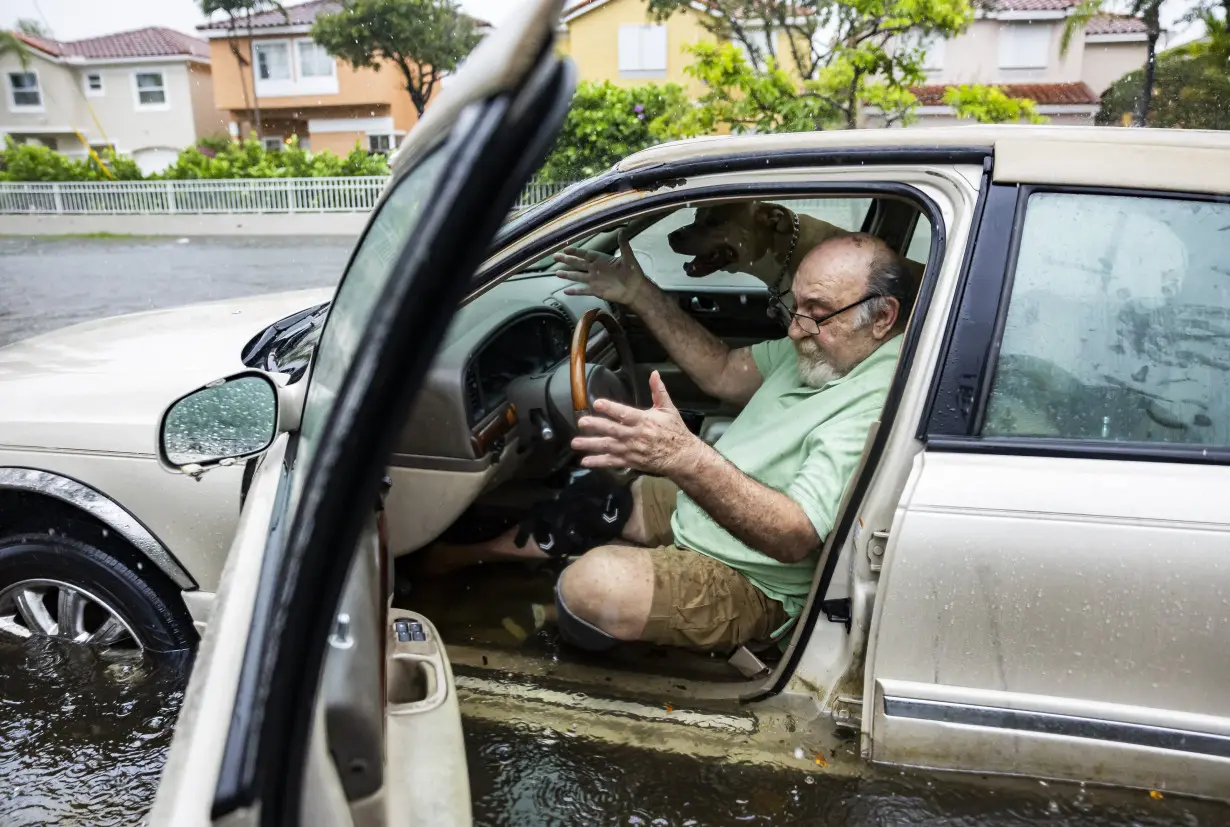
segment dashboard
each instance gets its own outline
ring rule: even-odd
[[[506,390],[511,382],[518,377],[545,373],[569,357],[572,326],[560,312],[544,310],[514,320],[481,346],[471,358],[464,375],[465,404],[469,424],[473,427],[498,410],[507,400]]]
[[[586,311],[597,308],[616,315],[616,307],[594,297],[563,294],[569,284],[551,274],[509,279],[469,302],[457,312],[395,448],[394,463],[402,467],[469,472],[480,471],[503,459],[501,472],[510,472],[522,461],[525,444],[505,456],[504,446],[525,429],[517,417],[529,417],[532,411],[511,411],[508,396],[510,385],[520,378],[549,375],[568,359],[574,326]],[[600,330],[591,338],[589,360],[614,358],[608,337]]]

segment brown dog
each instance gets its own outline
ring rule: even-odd
[[[673,252],[694,257],[683,267],[687,275],[698,278],[720,271],[749,273],[783,296],[789,292],[795,270],[806,254],[827,239],[847,234],[846,230],[806,214],[796,213],[781,205],[757,201],[744,201],[698,207],[692,223],[676,229],[668,235],[668,242]],[[921,278],[923,266],[911,261],[905,261],[916,288]],[[793,234],[796,214],[798,222],[798,235]]]

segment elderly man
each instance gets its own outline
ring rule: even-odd
[[[795,304],[787,337],[732,351],[648,280],[622,235],[619,258],[569,247],[556,255],[562,277],[577,283],[566,293],[595,296],[627,306],[641,318],[672,358],[708,394],[745,407],[713,448],[688,431],[657,372],[649,378],[654,406],[643,411],[604,399],[595,401],[595,415],[582,418],[573,445],[587,468],[631,469],[644,473],[632,483],[633,508],[621,536],[632,544],[599,546],[579,558],[562,573],[555,593],[560,632],[574,644],[597,651],[635,639],[708,651],[728,651],[750,641],[767,638],[799,614],[807,598],[822,541],[833,528],[840,499],[858,461],[870,424],[879,417],[900,350],[900,331],[910,311],[912,292],[902,260],[881,239],[854,233],[822,242],[800,262],[792,284]],[[532,542],[517,548],[512,532],[479,547],[441,549],[454,565],[482,560],[547,556]]]
[[[822,541],[835,525],[837,507],[862,451],[868,428],[879,417],[900,350],[900,332],[910,311],[912,295],[903,262],[883,241],[867,234],[850,234],[823,242],[801,261],[793,281],[794,310],[787,337],[732,351],[646,278],[624,238],[619,259],[569,248],[555,257],[568,268],[558,274],[579,284],[565,292],[595,296],[630,307],[702,391],[745,407],[713,448],[687,430],[656,371],[650,378],[653,407],[642,411],[603,399],[595,403],[595,416],[583,418],[573,446],[588,468],[629,468],[645,473],[633,483],[634,507],[622,536],[637,546],[613,545],[592,549],[563,572],[557,591],[561,629],[570,639],[596,649],[621,641],[643,640],[704,650],[729,650],[749,641],[767,638],[799,614],[808,596]]]

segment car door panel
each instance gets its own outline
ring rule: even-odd
[[[470,793],[460,713],[450,663],[437,631],[427,618],[410,610],[390,609],[385,626],[387,653],[387,756],[390,780],[387,808],[392,824],[465,825],[471,823]],[[409,636],[399,629],[411,629]]]
[[[1230,779],[1230,698],[1208,688],[1223,685],[1228,676],[1224,657],[1192,657],[1192,652],[1219,653],[1230,636],[1230,614],[1209,610],[1223,604],[1230,587],[1230,567],[1220,559],[1230,539],[1221,505],[1204,493],[1225,486],[1222,468],[1066,458],[1059,469],[1051,458],[926,453],[887,552],[876,655],[873,748],[874,760],[1152,786],[1183,784],[1183,792],[1212,795]],[[1072,739],[1065,749],[1054,749],[1054,738]]]
[[[1216,246],[1230,208],[1203,196],[1041,190],[998,186],[991,192],[922,431],[927,448],[916,461],[889,534],[875,614],[865,710],[870,754],[878,761],[1115,783],[1221,797],[1230,782],[1230,704],[1222,690],[1230,674],[1223,652],[1230,626],[1225,595],[1230,591],[1230,521],[1219,499],[1208,495],[1228,485],[1225,416],[1213,416],[1225,399],[1225,371],[1212,367],[1205,318],[1225,316],[1226,290]],[[1079,234],[1062,231],[1076,218],[1089,223]]]

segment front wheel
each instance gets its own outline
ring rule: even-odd
[[[179,595],[161,584],[150,582],[117,557],[89,543],[59,534],[37,533],[0,538],[0,637],[27,639],[37,637],[54,638],[80,644],[162,652],[190,648],[197,637]]]

